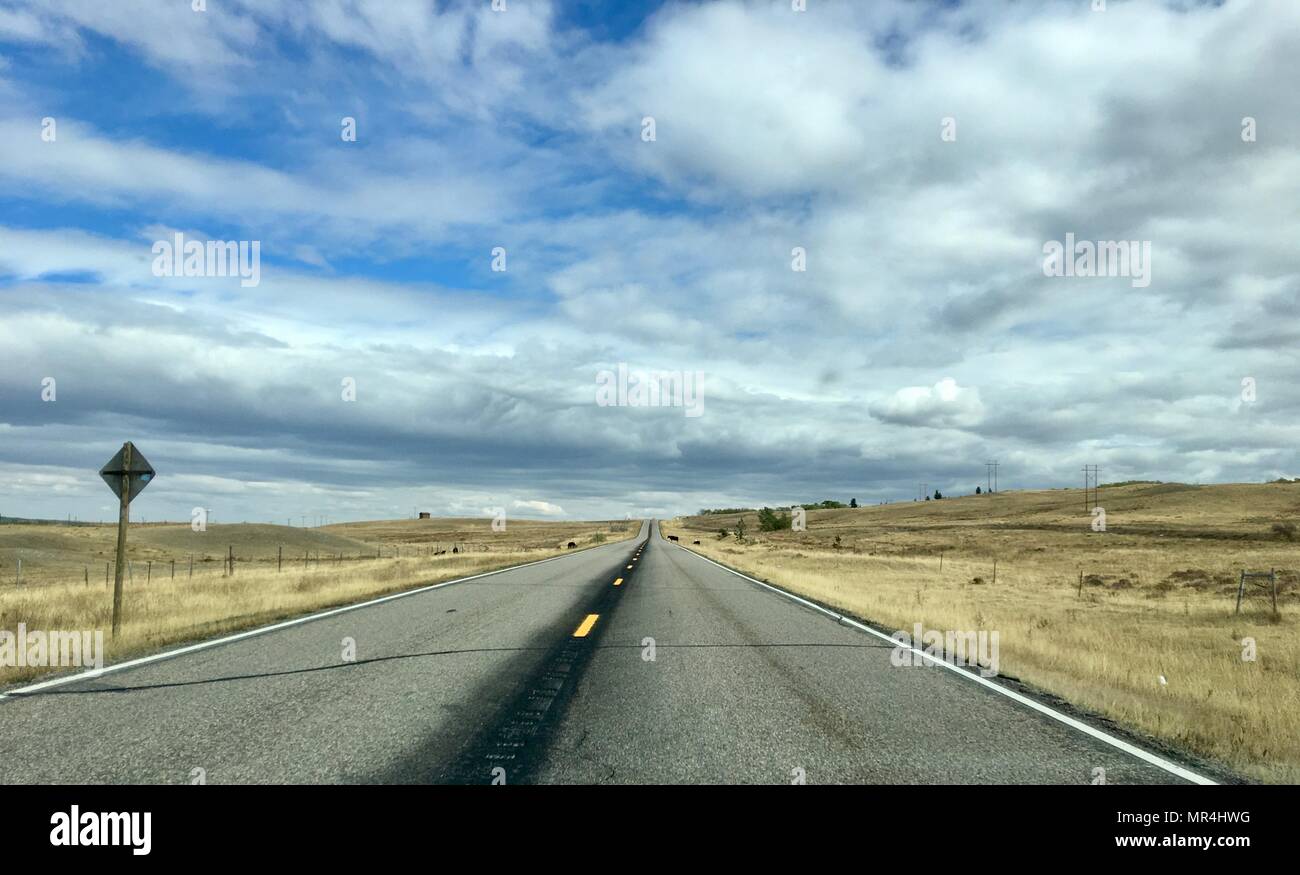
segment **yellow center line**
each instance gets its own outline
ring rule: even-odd
[[[623,578],[620,577],[615,580],[613,584],[615,586],[619,586],[623,582]]]
[[[599,616],[598,614],[588,614],[573,634],[573,637],[578,638],[586,637],[594,626]]]

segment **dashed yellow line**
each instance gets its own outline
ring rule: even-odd
[[[600,616],[597,614],[588,614],[573,634],[573,637],[578,638],[586,637],[594,626]]]
[[[613,584],[614,586],[618,586],[622,584],[624,579],[620,577],[615,580]]]

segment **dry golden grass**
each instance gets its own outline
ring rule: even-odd
[[[170,567],[155,561],[153,583],[145,585],[142,566],[149,556],[167,556],[147,537],[138,537],[134,526],[129,534],[134,582],[125,587],[122,632],[116,641],[110,641],[112,587],[104,585],[102,559],[98,575],[85,585],[82,563],[111,540],[112,527],[0,526],[8,545],[36,543],[45,554],[63,561],[47,561],[53,578],[15,587],[12,581],[0,586],[0,630],[15,631],[21,622],[31,630],[105,630],[106,661],[117,661],[180,642],[206,638],[384,594],[560,555],[570,540],[583,547],[630,538],[638,532],[638,522],[509,523],[505,533],[492,533],[486,522],[437,520],[355,524],[358,533],[373,535],[374,540],[351,539],[348,526],[333,526],[314,541],[302,541],[302,534],[321,531],[266,526],[213,526],[205,533],[192,533],[187,526],[166,526],[161,541],[186,546],[191,536],[209,539],[199,543],[223,546],[200,553],[191,579],[187,563],[178,563],[176,580],[169,578]],[[43,670],[0,666],[0,684],[10,684],[36,677]],[[295,545],[296,559],[276,571],[276,544],[281,540]],[[221,560],[229,543],[239,559],[234,576],[226,576]],[[387,559],[362,558],[335,548],[351,543],[359,544],[361,555],[371,557],[378,545]],[[320,547],[307,562],[302,554],[313,545]],[[76,569],[75,580],[68,581],[68,568]],[[17,547],[35,555],[36,546]]]
[[[491,532],[490,519],[395,520],[352,523],[313,528],[241,523],[209,526],[204,532],[194,532],[189,524],[171,523],[131,524],[127,555],[133,580],[171,578],[173,561],[177,578],[188,577],[191,558],[197,573],[222,567],[232,547],[239,568],[251,562],[263,566],[275,564],[280,555],[286,568],[303,567],[315,560],[353,561],[374,558],[435,554],[439,551],[506,552],[547,547],[564,547],[570,540],[582,545],[599,542],[599,537],[614,537],[630,524],[623,522],[554,522],[510,519],[504,532]],[[22,560],[22,583],[27,584],[102,582],[116,555],[116,524],[0,524],[0,590],[17,585],[18,559]]]
[[[759,532],[755,515],[745,515],[746,542],[734,539],[737,516],[697,516],[667,523],[664,532],[679,535],[686,546],[734,567],[874,622],[908,631],[919,621],[926,629],[999,631],[1001,671],[1153,736],[1219,761],[1256,780],[1300,783],[1300,547],[1271,527],[1300,518],[1300,484],[1202,486],[1136,484],[1102,489],[1100,503],[1107,512],[1107,532],[1092,532],[1080,490],[1024,492],[808,513],[808,532]],[[1239,571],[1278,569],[1280,618],[1273,618],[1267,598],[1251,594],[1240,616],[1233,613]],[[1256,639],[1257,660],[1243,660],[1244,638]],[[720,527],[734,534],[719,541]]]

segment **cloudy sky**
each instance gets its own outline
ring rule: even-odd
[[[676,2],[492,0],[209,0],[196,12],[190,0],[0,0],[0,514],[111,520],[113,498],[95,471],[131,438],[160,473],[133,508],[135,517],[187,519],[193,506],[211,507],[215,522],[486,513],[559,518],[668,515],[705,506],[858,498],[861,503],[914,498],[921,481],[951,494],[972,491],[996,457],[1003,488],[1078,485],[1083,464],[1100,464],[1103,480],[1251,481],[1300,476],[1300,88],[1300,4],[1290,0],[1110,0],[1097,12],[1092,0],[897,2]],[[1121,276],[1045,276],[1044,245],[1075,239],[1150,243],[1149,285]],[[154,245],[184,239],[258,242],[259,283],[221,276],[159,276]],[[598,375],[619,369],[700,375],[698,407],[598,405]]]

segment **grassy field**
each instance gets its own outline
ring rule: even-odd
[[[635,536],[639,522],[544,522],[509,520],[506,532],[492,532],[487,518],[364,522],[309,529],[247,524],[210,526],[206,532],[193,532],[187,524],[132,525],[129,538],[130,583],[125,587],[123,633],[111,642],[111,576],[105,585],[105,564],[114,558],[116,526],[0,525],[0,558],[8,572],[0,583],[0,630],[15,631],[21,622],[30,630],[105,630],[106,661],[123,659],[179,642],[205,638],[391,592],[566,553],[569,541],[582,548]],[[41,673],[38,669],[0,666],[0,685],[27,680]],[[224,560],[233,546],[236,573],[228,575]],[[17,558],[24,558],[22,586],[16,583]]]
[[[873,622],[910,631],[916,622],[928,629],[999,632],[1001,674],[1013,676],[1151,736],[1220,761],[1252,779],[1300,783],[1300,547],[1290,526],[1300,521],[1300,482],[1254,485],[1134,484],[1102,487],[1099,503],[1106,511],[1106,532],[1094,532],[1081,490],[1025,491],[807,513],[807,531],[760,532],[756,514],[702,515],[673,520],[662,527],[692,549],[751,574]],[[1259,591],[1249,595],[1240,615],[1234,614],[1238,574],[1277,568],[1279,617]],[[1246,639],[1254,639],[1255,660],[1246,659]],[[743,516],[746,538],[738,542],[735,532]]]
[[[222,573],[229,552],[233,549],[237,568],[250,564],[261,567],[283,562],[284,567],[305,567],[310,562],[331,560],[346,562],[376,558],[459,552],[513,552],[565,546],[570,540],[585,545],[600,533],[607,538],[622,523],[563,523],[510,519],[504,532],[492,532],[488,518],[445,518],[426,520],[400,520],[345,523],[312,529],[264,524],[213,525],[195,533],[188,523],[131,524],[127,555],[132,579],[171,578],[173,561],[176,565],[176,578],[188,577],[192,559],[195,574]],[[110,570],[116,554],[116,524],[79,525],[10,523],[0,525],[0,589],[19,583],[19,559],[23,584],[103,582],[106,566]]]

